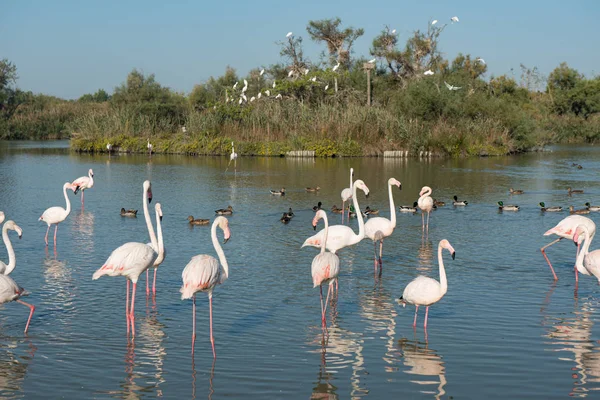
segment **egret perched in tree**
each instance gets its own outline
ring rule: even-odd
[[[373,59],[369,61],[368,62],[372,64],[376,62],[376,58]]]
[[[396,32],[396,29],[394,29],[390,32],[393,34],[397,33]]]
[[[264,73],[265,71],[264,67],[260,72],[259,76],[260,75],[261,77]]]
[[[274,80],[272,87],[274,89],[276,87],[276,83]]]
[[[311,79],[312,82],[316,82],[317,77],[315,76],[312,78]]]
[[[237,82],[233,85],[233,89],[237,89],[236,88],[239,82]]]
[[[448,89],[452,91],[453,90],[458,90],[462,88],[463,87],[459,87],[448,84],[445,80],[444,82],[445,84]]]
[[[327,84],[324,89],[326,92],[328,90],[329,86],[328,84]]]
[[[257,97],[259,100],[262,96],[262,93],[258,93]]]
[[[270,90],[266,90],[265,92],[266,96],[270,96]]]
[[[253,95],[250,100],[250,102],[252,102],[256,99],[255,98]]]
[[[432,70],[428,70],[424,72],[424,75],[428,76],[433,75],[434,75],[434,72]]]
[[[247,102],[247,99],[246,95],[242,93],[241,96],[242,99]]]
[[[240,104],[241,105],[243,101],[243,100],[241,97],[238,102],[238,104]]]
[[[294,34],[291,32],[289,32],[286,34],[286,38],[288,38],[292,36]]]
[[[306,70],[305,68],[304,75],[307,75],[308,74],[310,70],[307,68]]]
[[[290,77],[294,74],[294,70],[290,70],[288,74],[288,77]]]
[[[431,25],[435,25],[438,21],[439,20],[433,20],[431,24]]]
[[[340,64],[339,62],[333,67],[332,71],[334,72],[339,68]]]
[[[279,94],[274,98],[278,99],[282,99],[282,97],[281,93]]]
[[[479,62],[485,65],[486,64],[485,60],[479,57],[474,60],[478,62]]]
[[[456,16],[455,16],[451,18],[452,23],[457,22],[457,23],[459,22],[459,18]]]

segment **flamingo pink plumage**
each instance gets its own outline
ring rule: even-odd
[[[6,264],[0,260],[0,274],[9,275],[13,271],[16,266],[16,258],[14,250],[12,244],[8,235],[8,230],[13,230],[17,232],[19,239],[22,237],[22,229],[16,224],[12,220],[8,220],[4,225],[2,229],[2,238],[7,250],[10,263]],[[0,223],[5,219],[2,217]]]
[[[95,280],[104,275],[113,276],[125,276],[127,280],[126,313],[127,325],[127,332],[129,335],[130,323],[131,327],[132,336],[135,336],[135,319],[134,310],[136,286],[139,276],[147,269],[153,265],[158,256],[156,249],[158,249],[158,244],[148,212],[147,198],[149,203],[152,199],[151,182],[146,180],[143,185],[143,207],[147,225],[152,245],[150,246],[143,243],[133,242],[126,243],[113,251],[102,267],[95,272],[92,279]],[[133,284],[131,305],[129,308],[129,296],[130,280]],[[157,223],[160,224],[160,218]]]
[[[339,258],[334,252],[326,252],[326,245],[328,237],[328,231],[329,229],[327,216],[324,210],[318,210],[313,219],[313,226],[316,226],[319,220],[323,219],[325,225],[323,239],[321,242],[321,250],[319,254],[314,257],[311,267],[311,273],[314,287],[320,286],[320,296],[322,316],[322,328],[327,331],[326,316],[326,310],[333,284],[339,274]],[[322,288],[323,284],[328,284],[328,288],[326,301],[323,304],[323,299]]]
[[[345,202],[350,200],[352,198],[353,192],[353,168],[350,168],[350,187],[348,188],[343,189],[341,193],[341,198],[343,202],[342,205],[342,225],[344,222],[344,215],[346,211],[345,206]],[[348,212],[348,221],[349,219],[349,210]]]
[[[440,281],[427,277],[421,275],[416,278],[407,285],[399,301],[404,307],[407,303],[416,305],[413,327],[416,326],[418,307],[422,305],[426,306],[426,313],[424,323],[424,328],[427,328],[428,311],[429,306],[439,301],[447,293],[447,282],[445,270],[443,262],[442,249],[448,249],[454,260],[455,256],[455,250],[445,238],[439,242],[438,249],[438,257]]]
[[[388,180],[388,188],[390,208],[390,219],[379,217],[369,219],[365,224],[365,235],[372,240],[374,244],[375,258],[374,265],[375,263],[375,271],[379,265],[379,272],[381,275],[382,263],[382,253],[383,239],[391,235],[396,227],[396,213],[392,190],[392,186],[394,185],[401,189],[401,183],[393,177]],[[377,256],[376,243],[378,240],[380,244],[379,260]]]
[[[545,252],[545,249],[565,238],[572,240],[578,226],[582,225],[587,227],[589,234],[590,242],[593,238],[596,231],[596,225],[591,219],[578,215],[571,215],[562,220],[554,227],[545,232],[544,236],[555,234],[560,237],[559,238],[544,246],[540,249],[550,268],[554,278],[554,280],[559,280],[550,261]],[[575,268],[576,283],[578,280],[577,269]],[[578,244],[577,255],[579,252],[579,246]]]
[[[579,245],[582,238],[584,243],[576,259],[576,270],[585,275],[592,275],[596,277],[600,283],[600,249],[589,252],[589,248],[591,243],[591,239],[588,227],[584,225],[582,225],[577,228],[573,237],[574,242]]]
[[[57,232],[58,224],[66,219],[70,213],[71,209],[71,204],[66,192],[68,189],[75,190],[70,182],[66,182],[63,186],[63,192],[66,202],[66,209],[59,206],[51,207],[45,210],[39,219],[39,221],[43,221],[47,223],[48,227],[45,237],[46,246],[48,246],[48,235],[51,224],[56,224],[54,236],[54,245],[56,248],[56,236]]]
[[[433,208],[433,199],[431,198],[432,190],[429,186],[424,186],[419,193],[418,206],[422,211],[422,230],[425,231],[426,227],[428,232],[429,225],[429,221],[430,213]],[[424,215],[425,211],[427,214],[427,221],[425,224]]]
[[[224,244],[228,241],[231,236],[228,221],[225,217],[219,216],[214,220],[211,230],[211,237],[214,248],[219,258],[219,260],[209,255],[198,255],[193,257],[183,270],[182,275],[183,285],[180,290],[182,300],[192,298],[193,302],[193,323],[192,346],[192,355],[194,352],[194,346],[196,335],[196,329],[195,316],[196,314],[195,295],[199,291],[208,293],[209,303],[210,337],[214,359],[216,356],[214,340],[213,334],[212,311],[212,293],[216,285],[224,283],[229,275],[229,270],[227,260],[217,237],[217,226],[224,232]]]
[[[92,169],[89,169],[88,176],[83,176],[78,178],[72,182],[73,189],[75,195],[81,190],[81,200],[82,208],[84,205],[84,193],[86,189],[92,188],[94,184],[94,180],[93,178],[94,174]]]

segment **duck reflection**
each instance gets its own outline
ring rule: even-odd
[[[22,386],[26,376],[29,364],[33,358],[37,347],[32,344],[27,338],[26,340],[21,342],[14,340],[3,341],[0,345],[0,398],[5,398],[20,397],[19,394],[22,394]]]
[[[600,348],[592,338],[593,316],[599,303],[590,300],[584,301],[579,306],[579,300],[575,299],[572,313],[565,317],[557,318],[548,314],[544,315],[543,323],[547,328],[543,336],[551,341],[544,343],[552,346],[548,350],[561,353],[570,352],[572,356],[564,357],[560,355],[557,359],[575,364],[568,370],[573,380],[573,385],[569,395],[573,397],[586,397],[592,393],[600,390]],[[543,307],[542,312],[547,310]]]
[[[427,342],[421,342],[416,339],[401,338],[397,344],[395,359],[396,359],[409,369],[404,370],[405,374],[422,376],[423,378],[416,377],[411,382],[419,385],[431,387],[431,389],[426,389],[420,390],[421,393],[428,394],[433,394],[434,398],[439,400],[446,393],[444,388],[447,383],[445,375],[445,367],[441,356],[434,350],[430,348]],[[432,389],[434,385],[438,385],[436,389]],[[437,380],[432,378],[437,377]]]

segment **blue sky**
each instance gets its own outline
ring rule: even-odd
[[[367,56],[372,39],[387,25],[399,31],[401,44],[416,29],[426,29],[428,20],[436,19],[446,23],[454,14],[460,18],[460,23],[448,26],[442,35],[440,49],[449,59],[461,52],[484,58],[488,65],[488,75],[510,74],[512,67],[519,78],[519,63],[538,68],[546,75],[563,60],[589,77],[600,72],[600,54],[597,41],[600,36],[600,2],[593,0],[570,1],[459,1],[441,0],[419,1],[384,0],[372,1],[347,0],[334,2],[307,0],[298,2],[265,0],[261,1],[164,1],[144,0],[116,1],[112,0],[96,1],[66,0],[58,1],[23,0],[15,1],[5,0],[2,5],[0,20],[0,58],[7,58],[17,65],[20,89],[74,99],[102,88],[110,92],[123,81],[133,68],[156,75],[157,82],[188,94],[195,84],[203,82],[211,76],[220,76],[229,64],[242,76],[252,68],[280,62],[279,49],[275,42],[283,39],[288,30],[304,37],[305,55],[315,62],[324,47],[310,41],[306,32],[307,21],[340,16],[344,26],[364,27],[366,34],[355,43],[354,56]]]

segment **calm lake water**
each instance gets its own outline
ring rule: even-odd
[[[584,202],[600,203],[600,149],[593,147],[557,147],[551,152],[510,157],[458,160],[436,159],[431,160],[239,158],[235,173],[225,157],[82,155],[68,152],[68,143],[0,142],[0,209],[24,229],[22,241],[10,234],[17,256],[17,269],[10,275],[31,293],[25,300],[37,307],[27,336],[23,332],[29,310],[16,302],[0,306],[0,398],[121,398],[154,397],[178,398],[343,399],[351,398],[476,399],[600,397],[600,288],[596,279],[582,276],[577,294],[572,269],[576,248],[565,240],[547,250],[560,279],[556,284],[538,248],[551,241],[541,235],[569,213],[542,214],[537,204],[583,207]],[[330,337],[323,345],[318,288],[312,288],[310,264],[318,249],[299,247],[312,234],[312,206],[321,200],[327,210],[334,204],[341,206],[340,191],[349,185],[349,167],[372,190],[369,199],[359,194],[360,205],[381,209],[381,216],[389,216],[386,180],[392,176],[402,182],[402,191],[394,190],[396,205],[413,203],[424,184],[433,187],[433,197],[448,202],[454,194],[470,202],[466,208],[443,207],[432,213],[429,236],[422,237],[420,215],[398,214],[397,230],[384,243],[383,274],[379,280],[373,276],[373,244],[368,239],[340,252],[339,300],[328,315]],[[148,242],[140,198],[144,179],[152,180],[154,200],[163,204],[166,259],[158,273],[158,291],[155,301],[144,296],[145,278],[140,278],[136,308],[136,343],[128,345],[124,313],[125,280],[121,277],[90,278],[115,248],[128,241]],[[206,294],[198,293],[196,353],[190,355],[192,303],[180,300],[181,272],[194,254],[214,254],[209,227],[189,227],[186,216],[214,219],[214,210],[232,205],[235,213],[229,218],[232,237],[223,247],[230,266],[230,279],[214,290],[214,330],[217,358],[214,364],[208,334],[208,303]],[[395,302],[408,282],[421,273],[438,279],[437,244],[446,237],[456,250],[456,261],[444,253],[449,289],[445,297],[430,309],[427,338],[422,328],[424,310],[420,310],[416,331],[412,327],[414,306],[402,308]],[[74,211],[59,228],[56,254],[42,242],[47,225],[37,219],[48,206],[65,205],[61,185],[85,174],[90,167],[95,171],[95,186],[86,192],[85,212],[78,197],[69,192]],[[520,213],[498,213],[496,201],[521,205]],[[138,219],[121,218],[120,207],[140,209]],[[291,206],[297,216],[285,226],[278,219]],[[269,195],[269,189],[287,188],[284,198]],[[567,196],[566,186],[585,190],[585,194]],[[509,187],[526,190],[524,195],[510,197]],[[304,186],[321,186],[319,194],[305,192]],[[330,214],[330,223],[340,223],[340,214]],[[7,261],[5,248],[0,246],[0,259]],[[574,161],[584,166],[579,170],[571,166]],[[597,224],[600,214],[590,214]]]

